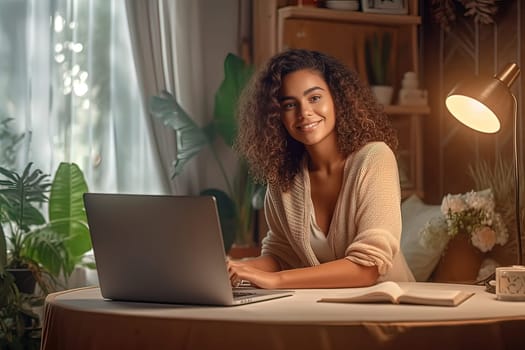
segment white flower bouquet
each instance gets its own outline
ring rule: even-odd
[[[430,248],[444,248],[450,239],[458,234],[466,234],[470,235],[470,240],[472,244],[482,252],[489,252],[496,244],[503,245],[508,241],[508,232],[506,227],[500,214],[495,211],[495,203],[493,194],[491,189],[487,189],[479,192],[471,191],[464,194],[448,195],[444,197],[441,206],[442,216],[433,219],[428,222],[420,233],[420,244],[425,247]]]

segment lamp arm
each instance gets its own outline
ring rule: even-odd
[[[518,247],[517,251],[518,257],[517,261],[518,265],[522,265],[522,246],[521,223],[520,193],[519,169],[518,136],[518,121],[517,100],[514,94],[511,93],[514,103],[514,129],[513,140],[514,146],[514,166],[515,188],[515,212],[516,218],[517,240]]]

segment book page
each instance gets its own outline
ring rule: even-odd
[[[467,299],[475,293],[465,292],[458,290],[432,290],[414,289],[406,291],[399,299],[399,302],[404,303],[408,303],[428,305],[450,306],[454,306],[458,305]]]
[[[405,291],[396,283],[391,281],[385,281],[370,287],[360,288],[350,288],[345,290],[336,296],[328,297],[320,299],[319,302],[341,302],[354,303],[388,302],[396,304],[402,303],[413,304],[439,306],[457,306],[466,300],[474,294],[473,292],[466,292],[458,290],[447,290],[431,289],[415,288]]]
[[[317,300],[320,302],[386,302],[397,303],[398,298],[404,293],[397,283],[390,281],[385,281],[370,287],[356,288],[350,288],[344,291],[344,295],[333,297],[328,297]]]

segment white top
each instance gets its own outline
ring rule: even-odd
[[[325,234],[319,227],[317,224],[315,216],[314,211],[312,211],[311,232],[310,243],[313,250],[316,256],[320,263],[322,263],[334,260],[333,254],[328,244],[328,241]]]

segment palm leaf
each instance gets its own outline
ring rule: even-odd
[[[3,196],[4,208],[1,210],[5,220],[16,222],[20,229],[24,231],[28,231],[30,226],[35,225],[41,225],[45,223],[45,219],[39,210],[33,204],[37,205],[47,201],[47,193],[51,184],[48,180],[49,176],[43,173],[38,169],[31,171],[32,163],[28,163],[21,177],[16,172],[0,167],[0,173],[7,179],[0,181],[0,195]]]
[[[70,266],[70,258],[63,239],[49,226],[45,226],[32,231],[25,236],[22,254],[26,259],[28,258],[37,262],[53,275],[56,276],[62,271],[66,272],[71,271],[74,266]]]
[[[233,54],[229,53],[224,62],[224,71],[225,77],[218,90],[215,96],[214,117],[214,121],[217,131],[225,141],[227,145],[232,146],[234,142],[237,133],[236,110],[239,97],[243,89],[252,75],[254,70],[253,66],[247,64],[239,57]]]
[[[14,172],[3,167],[0,167],[0,174],[1,174],[12,181],[11,182],[4,180],[0,180],[0,185],[2,185],[2,186],[18,180],[19,176]]]
[[[204,146],[211,143],[210,136],[205,133],[203,129],[199,128],[196,123],[192,120],[169,92],[163,91],[160,96],[153,96],[150,101],[150,112],[156,117],[162,120],[164,124],[174,129],[176,134],[177,146],[176,158],[174,162],[174,172],[172,177],[179,175],[187,161],[194,157]]]
[[[81,259],[84,253],[91,249],[91,244],[84,205],[82,195],[89,190],[82,172],[76,164],[62,162],[57,169],[52,185],[49,201],[49,217],[52,228],[63,240],[70,259],[70,266],[74,267]]]

